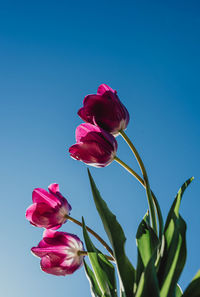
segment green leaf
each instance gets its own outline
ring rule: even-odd
[[[146,213],[143,218],[143,219],[148,226],[151,226],[150,215],[149,216],[149,211],[148,209]]]
[[[138,283],[140,279],[141,274],[144,270],[159,244],[159,241],[154,231],[150,226],[148,223],[149,221],[149,214],[147,213],[142,221],[139,226],[137,232],[136,237],[136,241],[138,249],[138,259],[136,275],[136,282]]]
[[[92,296],[95,297],[101,297],[102,295],[101,291],[98,285],[97,281],[93,272],[84,260],[84,266],[86,274],[90,284],[90,288]]]
[[[162,280],[161,287],[161,292],[160,297],[172,297],[175,292],[176,284],[184,267],[186,259],[186,241],[185,239],[186,225],[183,219],[179,215],[179,218],[174,222],[174,226],[173,235],[168,247],[166,243],[166,248],[164,251],[164,255],[161,261],[159,269],[159,273],[158,273]],[[165,238],[166,242],[168,240],[166,236]]]
[[[175,291],[175,297],[181,297],[183,293],[182,292],[182,291],[179,285],[177,283]]]
[[[108,297],[116,297],[117,295],[116,283],[115,276],[115,271],[114,267],[107,259],[93,244],[89,236],[85,226],[84,219],[82,219],[83,227],[83,234],[90,262],[94,271],[94,273],[95,277],[103,296]]]
[[[174,218],[174,214],[177,218],[179,216],[179,212],[180,204],[182,197],[185,191],[188,186],[192,181],[194,178],[195,177],[191,177],[185,182],[179,190],[177,194],[170,210],[168,214],[168,215],[165,226],[165,231],[164,229],[165,233],[169,227],[170,223],[172,223]]]
[[[103,199],[102,199],[98,190],[88,168],[88,173],[94,200],[97,210],[100,216],[105,230],[112,246],[114,252],[114,256],[116,260],[120,282],[122,293],[124,290],[125,297],[133,297],[133,291],[135,276],[135,270],[127,257],[125,253],[125,249],[124,247],[126,239],[123,230],[121,226],[116,219],[116,217],[109,209],[107,205]]]
[[[150,259],[153,254],[159,243],[157,236],[151,227],[145,222],[146,218],[145,216],[145,219],[143,219],[138,228],[136,236],[136,241],[138,248],[138,252],[140,253],[143,264],[145,266],[147,265]]]
[[[154,204],[156,208],[157,218],[158,216],[159,228],[159,239],[161,240],[163,232],[163,219],[162,214],[158,201],[152,191],[152,196]]]
[[[149,296],[156,297],[160,297],[160,294],[158,281],[154,264],[156,257],[156,253],[154,253],[144,271],[141,275],[139,283],[137,289],[135,297],[145,297]]]
[[[200,270],[199,270],[192,281],[186,289],[183,294],[182,297],[200,297]]]
[[[194,179],[192,178],[185,182],[179,191],[173,203],[168,215],[165,226],[162,246],[164,249],[161,256],[160,264],[158,272],[158,277],[161,290],[160,295],[162,297],[170,297],[175,296],[176,286],[178,280],[185,264],[186,258],[186,241],[185,239],[186,225],[184,221],[179,214],[179,210],[181,199],[185,190],[190,183]]]

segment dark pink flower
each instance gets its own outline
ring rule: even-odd
[[[48,188],[49,192],[41,188],[37,188],[33,190],[32,197],[33,204],[26,210],[26,217],[32,225],[39,227],[43,227],[49,229],[58,229],[62,224],[66,222],[66,215],[70,215],[71,207],[67,200],[65,199],[59,191],[59,184],[51,184]]]
[[[117,148],[117,143],[114,137],[109,133],[98,127],[88,123],[83,123],[77,127],[76,132],[76,144],[70,147],[69,150],[71,157],[77,160],[80,160],[89,165],[97,167],[104,167],[110,164],[113,160],[116,154]]]
[[[31,250],[34,255],[41,258],[41,268],[44,272],[55,275],[62,275],[64,276],[68,274],[72,274],[76,270],[83,264],[83,257],[85,256],[79,254],[79,251],[83,251],[83,244],[79,238],[75,235],[69,233],[50,230],[45,230],[43,235],[43,239],[39,243],[37,247],[33,247]]]
[[[123,104],[122,104],[117,95],[117,92],[105,84],[103,84],[98,87],[97,94],[87,95],[84,99],[83,103],[83,107],[79,109],[78,114],[83,121],[93,124],[100,127],[116,136],[120,130],[125,130],[129,122],[129,114],[127,110]]]

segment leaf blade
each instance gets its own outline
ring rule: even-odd
[[[148,224],[149,220],[149,214],[147,213],[141,222],[138,228],[136,236],[136,242],[138,250],[138,257],[136,275],[136,283],[138,284],[139,281],[142,273],[150,260],[159,244],[159,240],[156,235],[154,231],[150,226],[150,224]]]
[[[84,219],[82,219],[83,229],[83,234],[90,262],[94,271],[94,275],[103,296],[108,297],[108,296],[117,297],[116,292],[117,294],[115,275],[115,270],[113,266],[106,258],[93,244],[86,229]]]
[[[98,285],[97,281],[93,272],[84,260],[83,263],[84,261],[84,266],[86,275],[88,279],[89,280],[91,293],[93,297],[101,297],[102,295],[101,291]]]
[[[147,296],[160,297],[160,292],[159,285],[158,281],[154,264],[156,256],[156,255],[155,251],[154,254],[151,258],[146,267],[144,271],[141,275],[141,276],[136,292],[135,297],[145,297]]]
[[[123,230],[121,226],[116,219],[116,217],[109,209],[107,205],[103,199],[102,199],[94,181],[88,168],[88,173],[91,187],[94,200],[96,207],[102,221],[105,230],[112,246],[114,253],[115,258],[122,287],[122,291],[124,291],[127,297],[133,297],[133,291],[135,276],[135,270],[126,255],[124,247],[126,239]]]
[[[186,223],[179,214],[180,203],[184,192],[193,179],[194,178],[190,178],[184,183],[178,192],[170,210],[165,224],[162,246],[164,246],[164,250],[161,256],[160,264],[159,266],[158,277],[161,290],[160,297],[172,297],[175,293],[177,283],[186,261],[186,240],[185,236],[186,230]]]

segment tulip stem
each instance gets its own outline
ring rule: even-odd
[[[144,182],[142,178],[130,167],[124,162],[119,158],[116,156],[115,155],[114,160],[118,163],[123,167],[137,179],[145,188],[144,183]]]
[[[123,130],[122,129],[119,133],[122,137],[127,143],[135,156],[136,159],[138,163],[142,173],[145,185],[148,202],[150,210],[152,226],[156,234],[157,234],[157,224],[155,212],[152,196],[149,182],[146,170],[143,162],[138,152],[133,144],[129,138]]]
[[[114,254],[112,250],[106,242],[93,230],[87,226],[86,227],[87,231],[91,233],[101,244],[105,247],[110,254],[113,262],[114,260],[115,262],[114,255]],[[79,221],[75,219],[68,215],[66,215],[66,218],[71,221],[80,226],[83,227],[83,224]]]
[[[146,188],[146,186],[144,180],[130,167],[120,159],[119,158],[115,156],[114,160],[118,163],[138,180],[143,187]],[[151,196],[152,194],[153,201],[155,205],[157,214],[158,215],[159,223],[159,238],[161,238],[163,230],[163,221],[162,214],[160,208],[160,207],[156,198],[153,192],[151,190]]]
[[[80,251],[82,250],[78,251],[78,255],[88,256],[88,252],[86,251]],[[107,258],[107,260],[111,261],[115,261],[113,257],[107,255],[103,255]]]
[[[149,190],[148,192],[147,199],[148,197],[148,202],[150,210],[152,223],[153,228],[157,235],[157,224],[155,214],[153,202],[154,199],[154,201],[155,205],[157,201],[156,200],[155,196],[150,189],[151,198],[149,200]],[[130,173],[139,181],[146,190],[147,193],[147,183],[145,183],[145,181],[130,167],[120,159],[116,156],[115,156],[114,160],[127,170]],[[151,200],[152,198],[153,200]]]

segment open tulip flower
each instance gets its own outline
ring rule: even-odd
[[[117,95],[117,92],[104,83],[98,87],[97,94],[87,95],[84,99],[83,103],[83,107],[79,109],[78,114],[83,121],[93,124],[100,127],[116,136],[121,130],[125,130],[129,122],[129,114],[127,110],[123,104],[122,104]]]
[[[83,161],[83,162],[92,166],[99,167],[104,167],[110,164],[113,160],[116,154],[117,148],[117,143],[114,137],[109,133],[98,127],[88,123],[83,123],[77,127],[76,132],[76,141],[77,143],[69,148],[69,151],[72,158]]]
[[[66,215],[70,215],[71,207],[67,200],[65,199],[59,191],[59,184],[51,184],[48,188],[49,192],[41,188],[37,188],[33,190],[32,197],[33,203],[26,211],[26,217],[32,225],[39,227],[43,227],[49,229],[58,229],[67,220]]]
[[[83,263],[83,257],[85,257],[78,252],[83,251],[83,245],[80,239],[75,235],[69,233],[50,230],[45,230],[43,235],[43,239],[39,243],[37,247],[33,247],[31,250],[33,254],[41,258],[41,269],[45,272],[51,274],[60,276],[64,276],[68,274],[71,274],[80,267]]]

